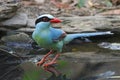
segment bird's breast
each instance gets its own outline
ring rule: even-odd
[[[48,46],[52,44],[52,39],[49,31],[44,31],[40,32],[39,30],[39,32],[35,31],[32,36],[33,38],[37,43],[39,45],[42,47],[44,47]]]
[[[62,51],[63,42],[61,41],[54,43],[56,42],[53,42],[52,36],[50,31],[41,31],[43,32],[38,31],[34,31],[32,35],[32,36],[35,41],[39,46],[47,49],[51,49],[56,50],[60,52]]]

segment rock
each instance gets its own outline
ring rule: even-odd
[[[23,73],[23,69],[21,68],[19,68],[21,67],[17,65],[19,65],[24,62],[18,57],[12,55],[5,50],[1,49],[0,50],[0,59],[1,63],[0,70],[1,74],[0,72],[0,80],[21,80],[21,79]]]
[[[21,28],[16,31],[18,31],[22,32],[31,33],[33,32],[35,28]]]
[[[28,19],[27,23],[27,27],[35,27],[35,19]]]
[[[33,49],[31,44],[32,40],[29,36],[30,35],[28,35],[24,33],[20,33],[14,34],[16,33],[12,34],[11,35],[2,37],[1,40],[3,42],[5,42],[4,46],[5,45],[13,50],[15,53],[16,54],[20,56],[26,56],[26,54],[29,54],[31,50],[32,52]],[[10,33],[9,32],[9,34],[10,34]]]
[[[1,0],[0,3],[0,21],[13,17],[16,13],[17,10],[20,6],[20,4],[18,0]]]
[[[36,43],[32,40],[28,34],[24,33],[18,33],[16,34],[14,33],[8,36],[5,36],[1,38],[1,42],[3,42],[3,45],[6,46],[5,49],[3,46],[3,48],[12,53],[16,53],[15,54],[20,56],[23,57],[30,57],[34,55],[28,55],[26,54],[30,54],[37,53],[41,54],[45,53],[43,54],[47,53],[49,51],[46,52],[46,49],[42,48],[41,47],[36,44],[38,43]],[[7,46],[9,48],[6,48]],[[1,45],[0,48],[1,50]]]
[[[2,41],[7,42],[25,42],[27,43],[32,40],[30,39],[32,38],[28,37],[30,36],[24,33],[19,33],[17,34],[6,36],[1,38]]]
[[[13,17],[12,18],[7,20],[0,23],[2,27],[3,26],[4,26],[8,28],[16,28],[25,27],[27,24],[27,18],[28,20],[27,14],[23,13],[19,13],[17,14]]]
[[[115,50],[120,50],[120,43],[111,43],[107,42],[103,42],[98,44],[99,47],[108,49]]]
[[[67,58],[70,58],[77,59],[84,62],[106,62],[115,61],[119,60],[119,57],[110,55],[105,56],[107,55],[103,54],[100,54],[99,52],[99,54],[95,52],[83,52],[77,51],[79,52],[68,52],[61,55]]]
[[[66,31],[67,32],[76,32],[89,31],[96,31],[95,27],[96,29],[96,27],[109,26],[108,23],[109,22],[104,22],[103,19],[100,18],[98,19],[94,17],[88,16],[90,17],[74,17],[62,18],[60,18],[64,20],[62,27],[62,29]],[[100,23],[102,24],[99,24]]]
[[[120,27],[120,16],[111,17],[103,16],[86,16],[82,17],[61,17],[59,18],[63,20],[63,21],[61,25],[55,27],[63,26],[61,28],[65,31],[71,33],[76,32],[91,31],[102,30],[106,30],[115,31],[120,33],[120,29],[119,31]]]

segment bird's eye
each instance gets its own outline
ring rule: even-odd
[[[48,18],[43,18],[43,20],[44,22],[48,21]]]
[[[46,17],[43,17],[42,20],[44,22],[48,22],[50,19]]]

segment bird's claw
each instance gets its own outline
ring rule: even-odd
[[[46,69],[49,67],[54,65],[55,64],[57,63],[55,62],[49,62],[51,63],[47,63],[43,65],[43,68]]]
[[[41,61],[37,63],[37,66],[41,66],[45,63],[42,61]]]
[[[41,66],[47,61],[51,61],[53,59],[49,57],[46,59],[42,59],[39,63],[38,61],[37,66]]]

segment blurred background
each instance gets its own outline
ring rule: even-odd
[[[0,68],[0,80],[120,80],[120,44],[120,0],[0,0],[0,63],[1,61]],[[115,34],[113,35],[99,36],[83,38],[79,38],[75,39],[70,43],[69,44],[64,46],[62,55],[58,60],[58,64],[54,65],[53,70],[54,70],[53,73],[54,74],[44,71],[42,67],[37,67],[36,64],[44,55],[46,53],[49,51],[39,46],[32,40],[31,35],[35,28],[35,20],[38,16],[43,14],[51,14],[63,20],[63,22],[59,24],[53,24],[55,28],[59,28],[64,30],[67,33],[77,33],[103,31],[110,31]],[[57,76],[54,72],[55,71],[61,72]],[[51,55],[52,58],[55,55]]]

